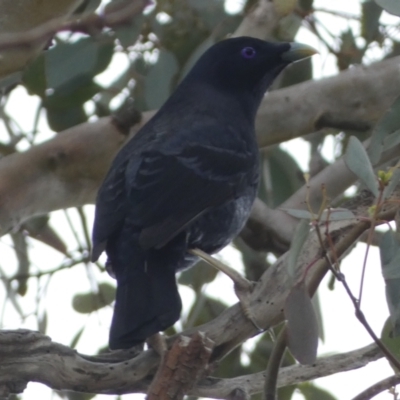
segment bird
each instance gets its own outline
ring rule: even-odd
[[[160,109],[117,154],[98,192],[92,238],[93,244],[91,258],[94,263],[105,250],[107,257],[106,266],[116,278],[116,296],[109,337],[109,349],[126,349],[145,342],[148,338],[172,326],[180,317],[182,306],[176,280],[176,273],[194,265],[200,259],[193,250],[197,249],[207,254],[214,254],[229,244],[240,232],[249,216],[259,185],[259,153],[255,132],[255,116],[264,94],[282,70],[291,63],[313,55],[317,52],[309,46],[296,43],[273,43],[250,37],[237,37],[223,40],[210,47],[200,58]]]

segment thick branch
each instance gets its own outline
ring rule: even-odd
[[[400,91],[399,56],[379,62],[368,67],[362,66],[354,67],[335,76],[317,81],[307,82],[272,92],[266,96],[259,110],[256,125],[260,146],[266,146],[281,142],[313,132],[323,126],[327,126],[328,121],[346,121],[346,125],[362,126],[366,127],[375,123],[389,107],[397,97]],[[331,123],[335,127],[336,123]]]
[[[16,153],[0,159],[0,229],[2,234],[6,233],[11,229],[30,217],[56,210],[90,203],[94,202],[98,188],[106,173],[114,156],[126,141],[128,136],[117,121],[109,117],[105,117],[93,123],[86,123],[67,130],[59,134],[54,138],[23,153]],[[132,131],[132,135],[151,117],[153,113],[145,113],[140,124],[140,118],[133,119],[129,125],[136,124]]]
[[[32,381],[41,382],[54,389],[70,390],[93,393],[116,394],[139,392],[147,392],[152,376],[149,371],[154,373],[160,357],[153,351],[147,351],[135,358],[113,363],[89,361],[70,348],[51,341],[48,337],[36,332],[24,330],[17,331],[0,331],[0,397],[4,397],[11,393],[18,393],[24,390],[27,382]],[[307,381],[321,377],[362,367],[382,356],[374,344],[345,354],[321,358],[314,365],[306,366],[296,365],[284,368],[280,372],[278,386],[282,387]],[[189,393],[194,396],[199,396],[223,399],[228,397],[234,388],[240,389],[246,393],[251,394],[261,393],[264,380],[264,371],[259,373],[227,379],[208,377],[200,381]],[[190,359],[196,352],[185,356]]]

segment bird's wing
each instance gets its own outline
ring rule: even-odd
[[[132,169],[128,166],[127,176],[129,189],[130,219],[136,222],[142,229],[140,243],[144,249],[155,247],[159,248],[163,246],[180,232],[190,223],[210,208],[220,205],[229,199],[238,197],[248,184],[246,175],[252,168],[254,164],[254,155],[249,152],[240,152],[197,144],[186,144],[178,154],[167,154],[153,150],[142,153],[142,160],[139,166],[135,164]]]
[[[107,241],[112,235],[122,227],[126,214],[128,203],[125,187],[125,172],[128,161],[127,159],[110,169],[97,195],[95,217],[92,237],[93,241],[93,245],[91,257],[91,261],[96,261],[105,249]]]

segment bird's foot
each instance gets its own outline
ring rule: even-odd
[[[164,357],[168,349],[165,337],[161,334],[157,333],[147,338],[146,342],[148,346],[152,348],[162,358]]]
[[[250,296],[254,287],[254,283],[248,280],[235,270],[201,250],[199,249],[192,249],[188,252],[201,258],[213,267],[227,275],[234,283],[234,287],[235,293],[238,298],[244,314],[260,332],[265,331],[257,323],[251,311],[250,302]]]
[[[235,293],[238,298],[243,312],[246,317],[251,321],[254,326],[259,332],[263,332],[265,330],[260,327],[255,318],[251,310],[250,303],[250,298],[252,291],[254,287],[254,282],[249,281],[243,277],[241,278],[246,280],[246,287],[237,284],[237,282],[234,282],[234,289]]]

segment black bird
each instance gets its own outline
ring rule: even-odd
[[[199,259],[187,251],[197,248],[211,254],[225,247],[241,230],[249,215],[257,190],[259,178],[259,159],[255,133],[255,115],[265,92],[279,73],[290,63],[316,53],[311,47],[294,43],[271,43],[248,37],[239,37],[222,41],[208,49],[153,118],[118,153],[98,193],[93,234],[93,262],[106,250],[109,264],[117,280],[116,299],[109,340],[110,349],[128,348],[145,341],[148,337],[173,325],[180,317],[181,301],[177,288],[175,273],[193,265]]]

